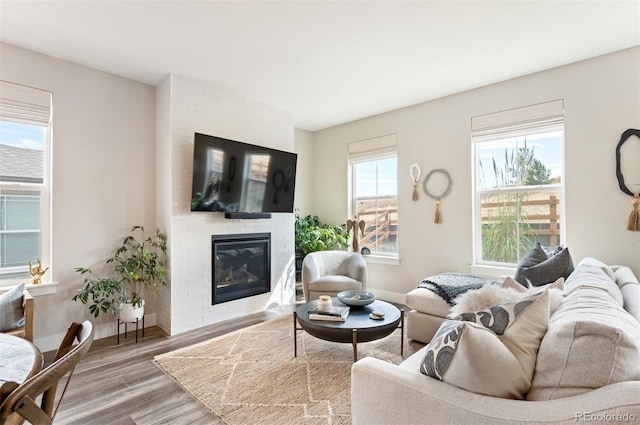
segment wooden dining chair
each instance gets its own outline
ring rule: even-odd
[[[76,366],[89,349],[92,343],[94,335],[93,325],[89,320],[80,324],[73,322],[68,329],[56,353],[53,363],[17,387],[4,401],[0,406],[0,425],[8,425],[21,424],[26,420],[35,425],[52,424],[54,418],[72,374]],[[66,375],[68,375],[65,386],[59,398],[58,403],[54,410],[54,403],[58,382]],[[35,400],[42,394],[42,399],[39,406]],[[78,345],[73,345],[77,339]]]

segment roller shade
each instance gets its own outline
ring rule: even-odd
[[[348,144],[348,154],[350,162],[362,162],[374,159],[380,159],[388,155],[388,157],[395,157],[397,149],[396,134],[383,136],[351,143]]]
[[[479,142],[494,139],[530,134],[533,130],[561,125],[564,120],[564,101],[561,99],[548,102],[472,117],[471,122],[472,137],[474,142]]]
[[[26,124],[49,126],[51,120],[52,102],[52,93],[47,91],[3,81],[0,81],[0,120]]]

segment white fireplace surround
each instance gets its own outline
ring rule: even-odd
[[[159,291],[157,301],[157,325],[171,335],[256,312],[282,304],[293,302],[295,297],[294,239],[294,215],[290,213],[274,213],[270,219],[224,219],[224,213],[190,212],[190,204],[194,132],[198,132],[292,152],[294,147],[293,132],[293,117],[289,114],[244,98],[216,86],[182,77],[172,75],[156,88],[156,131],[157,149],[156,168],[157,180],[156,207],[158,227],[167,229],[169,245],[169,285]],[[211,235],[257,233],[271,233],[271,292],[211,306]]]

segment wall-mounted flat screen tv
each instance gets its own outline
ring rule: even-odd
[[[213,136],[195,133],[194,142],[193,171],[191,206],[191,211],[201,211],[235,213],[252,213],[293,212],[297,154]]]

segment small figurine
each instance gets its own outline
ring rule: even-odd
[[[40,284],[41,282],[41,277],[46,273],[49,268],[50,267],[48,267],[44,269],[42,268],[42,264],[40,259],[37,259],[38,266],[33,267],[30,259],[29,262],[28,260],[30,276],[31,274],[33,284]]]
[[[354,230],[353,235],[352,244],[353,252],[360,253],[359,245],[359,241],[358,230],[360,230],[361,237],[364,237],[365,224],[365,220],[358,220],[357,216],[352,220],[347,220],[347,233],[349,234],[352,228]]]

